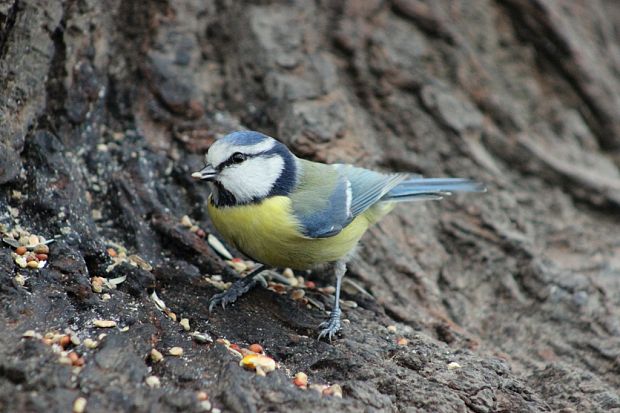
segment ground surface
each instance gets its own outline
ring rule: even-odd
[[[52,239],[46,267],[20,269],[8,243],[0,247],[0,411],[69,411],[78,397],[86,399],[88,412],[129,411],[259,411],[598,412],[620,411],[620,91],[620,6],[615,0],[550,2],[540,0],[466,1],[261,1],[254,5],[228,1],[0,1],[0,222],[5,233],[17,228]],[[349,278],[372,295],[347,287],[344,335],[332,344],[316,341],[315,327],[326,315],[319,307],[329,301],[329,290],[304,289],[310,308],[288,288],[257,289],[228,309],[208,313],[207,298],[218,291],[211,275],[233,280],[232,268],[215,254],[200,233],[180,222],[184,214],[208,234],[211,228],[203,205],[209,192],[188,176],[202,165],[202,154],[217,135],[242,127],[257,129],[284,140],[298,155],[324,161],[347,161],[378,169],[415,171],[428,176],[466,176],[487,182],[489,193],[400,208],[367,234],[352,263]],[[243,346],[259,342],[280,367],[264,377],[238,366],[239,358],[223,344],[197,341],[193,330]],[[292,376],[305,371],[311,384],[342,386],[343,398],[293,386]],[[317,273],[300,275],[320,288],[332,281]],[[149,296],[154,290],[178,319],[160,310]],[[51,343],[67,332],[75,338],[62,351]],[[92,288],[95,283],[127,276],[116,288]],[[112,268],[108,248],[131,257]],[[116,328],[95,327],[93,320],[116,320]],[[157,364],[149,354],[154,347],[165,355]],[[180,358],[167,353],[174,346],[184,348]],[[190,333],[178,322],[189,318]]]

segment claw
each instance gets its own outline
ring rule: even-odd
[[[233,303],[240,297],[246,293],[251,289],[257,284],[258,280],[252,277],[248,278],[245,278],[237,281],[227,290],[220,293],[214,295],[209,301],[209,310],[211,313],[217,305],[221,305],[223,310],[229,304]]]
[[[332,311],[329,319],[321,323],[318,327],[322,329],[318,335],[318,339],[320,340],[325,337],[331,342],[334,335],[338,333],[341,329],[340,317],[341,313],[339,308]]]

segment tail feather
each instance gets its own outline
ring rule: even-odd
[[[463,178],[424,178],[416,177],[405,180],[389,191],[382,199],[384,201],[391,201],[395,202],[402,201],[412,201],[435,200],[441,199],[445,196],[451,195],[454,192],[486,192],[486,187],[481,183]]]

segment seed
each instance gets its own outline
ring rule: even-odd
[[[181,326],[182,326],[185,331],[189,331],[190,330],[190,326],[189,321],[187,318],[182,318],[180,321]]]
[[[283,276],[287,278],[295,278],[293,270],[290,268],[285,268],[283,272],[282,273]]]
[[[322,394],[325,395],[329,395],[337,397],[342,398],[342,389],[340,385],[338,384],[334,384],[330,386],[323,390]]]
[[[38,262],[38,258],[37,260],[36,256],[30,254],[26,256],[26,260],[27,262],[36,261]]]
[[[71,339],[70,336],[66,335],[65,335],[60,338],[59,342],[58,342],[61,347],[66,348],[71,343]]]
[[[210,411],[212,412],[217,409],[212,409],[212,405],[210,401],[206,400],[202,400],[204,401],[200,401],[198,405],[200,410],[203,411]]]
[[[74,402],[72,407],[73,411],[73,413],[82,413],[85,411],[87,404],[87,399],[83,397],[78,397]]]
[[[82,357],[80,357],[72,364],[77,367],[81,367],[85,365],[85,359]]]
[[[26,276],[25,278],[22,274],[18,274],[14,277],[14,281],[19,285],[23,287],[24,286],[26,281]]]
[[[81,341],[77,335],[73,334],[70,335],[70,340],[73,345],[77,346],[81,344]]]
[[[196,232],[196,235],[201,238],[204,238],[206,235],[205,231],[199,228]]]
[[[105,293],[101,295],[101,299],[104,301],[107,301],[111,299],[111,295],[109,293]]]
[[[15,260],[15,262],[18,266],[22,268],[25,268],[29,265],[28,264],[25,257],[23,256],[18,256]]]
[[[192,224],[191,220],[188,215],[184,215],[181,219],[181,224],[184,226],[189,228],[192,227],[193,224]]]
[[[103,277],[96,276],[91,278],[91,287],[93,292],[97,293],[101,293],[103,289],[104,281],[105,281]]]
[[[79,358],[79,356],[74,352],[72,352],[68,354],[69,359],[71,360],[72,364],[75,364]]]
[[[97,327],[102,328],[109,328],[114,327],[118,324],[115,321],[111,320],[107,320],[95,319],[97,320],[93,320],[93,324]]]
[[[60,358],[59,356],[58,362],[59,364],[68,365],[72,365],[73,363],[73,362],[70,357],[66,356],[61,356]]]
[[[16,254],[17,254],[21,256],[25,254],[27,252],[27,248],[24,246],[20,246],[15,250]]]
[[[35,260],[27,262],[27,267],[34,269],[38,268],[39,264],[38,261],[33,261]]]
[[[39,238],[37,235],[30,235],[28,238],[28,243],[27,245],[33,246],[33,245],[37,246],[40,243]]]
[[[148,376],[145,381],[148,386],[152,388],[159,388],[161,385],[160,379],[156,376]]]
[[[249,345],[249,350],[255,353],[259,353],[259,354],[263,353],[263,349],[261,345],[256,343]]]
[[[40,253],[41,254],[36,254],[35,257],[40,261],[46,261],[48,260],[48,256],[49,255]]]
[[[23,245],[24,246],[29,245],[29,237],[25,235],[21,235],[18,240],[19,244]]]
[[[164,357],[162,353],[157,350],[158,349],[153,348],[150,353],[150,357],[152,361],[156,363],[164,359],[162,358]]]
[[[203,401],[208,400],[208,394],[204,391],[198,391],[196,394],[196,396],[199,401]]]
[[[107,251],[108,255],[111,257],[116,257],[117,255],[117,254],[116,250],[112,248],[108,248]]]
[[[398,328],[394,325],[391,325],[387,326],[387,328],[388,332],[392,333],[396,333],[397,329]]]
[[[97,347],[99,343],[96,341],[89,338],[85,338],[87,339],[84,339],[84,343],[85,347],[90,348],[88,349],[93,349]]]
[[[302,372],[297,372],[299,373],[296,373],[293,380],[293,384],[298,387],[303,388],[307,388],[308,380],[308,378],[306,374]]]
[[[291,291],[291,298],[295,300],[299,300],[303,298],[305,295],[305,294],[304,290],[298,289]]]
[[[408,345],[409,341],[408,339],[402,337],[398,339],[397,338],[396,344],[400,346],[404,346]]]
[[[27,338],[32,338],[36,336],[36,334],[35,330],[26,330],[22,335],[22,337]]]
[[[275,370],[276,366],[275,360],[267,356],[259,354],[249,354],[244,357],[240,362],[240,366],[255,369],[257,374],[261,376],[264,376],[271,371]]]
[[[452,362],[447,365],[447,366],[449,370],[453,370],[462,368],[462,367],[459,363],[455,362]]]
[[[33,251],[34,251],[35,254],[49,254],[49,247],[45,244],[39,244],[35,246]]]
[[[179,357],[183,355],[183,348],[179,347],[173,347],[169,349],[169,353],[170,355]]]

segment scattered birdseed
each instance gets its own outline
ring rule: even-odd
[[[183,355],[183,348],[179,347],[173,347],[169,349],[168,353],[173,356],[179,357]]]
[[[117,325],[116,321],[110,320],[105,320],[97,319],[92,321],[95,327],[104,328],[109,328],[114,327]]]
[[[98,209],[93,209],[91,212],[91,217],[92,215],[93,220],[98,221],[102,219],[103,217],[102,211]]]
[[[25,254],[27,252],[27,248],[25,246],[21,246],[20,244],[20,246],[16,248],[15,253],[21,256]]]
[[[101,295],[101,299],[104,301],[107,301],[111,299],[111,295],[109,293],[105,293]]]
[[[462,367],[459,363],[455,362],[450,362],[447,366],[449,370],[453,370],[462,368]]]
[[[268,373],[276,369],[276,364],[275,360],[270,357],[260,354],[249,354],[244,356],[240,362],[240,366],[247,368],[254,369],[259,376],[264,376]]]
[[[27,262],[27,266],[28,268],[37,269],[39,268],[39,263],[37,259],[37,261],[33,260]]]
[[[392,333],[396,333],[397,332],[397,328],[396,325],[391,325],[387,326],[387,328],[388,332]]]
[[[208,234],[207,238],[207,242],[214,250],[217,253],[224,258],[228,260],[232,260],[233,258],[232,254],[228,251],[221,241],[213,235],[212,234]]]
[[[305,291],[301,289],[296,289],[291,292],[291,298],[295,300],[299,300],[303,298],[305,295]]]
[[[150,358],[153,362],[157,363],[160,362],[164,358],[163,354],[159,351],[157,349],[153,348],[150,352]]]
[[[87,405],[87,399],[83,397],[78,397],[74,402],[72,407],[73,411],[73,413],[84,413]]]
[[[14,278],[15,283],[22,287],[24,286],[26,281],[26,277],[20,273],[18,273]]]
[[[189,228],[193,226],[193,224],[191,220],[188,215],[184,215],[181,219],[181,225],[183,225],[185,227]]]
[[[71,340],[70,336],[66,335],[62,336],[61,336],[58,342],[59,345],[63,348],[65,348],[69,346],[70,343],[71,345]]]
[[[161,385],[160,379],[156,376],[148,376],[145,380],[145,382],[149,387],[154,388],[159,388]]]
[[[195,341],[202,344],[206,343],[210,343],[214,342],[210,335],[196,331],[194,331],[194,332],[190,334]]]
[[[45,244],[38,244],[34,247],[33,252],[36,254],[49,254],[49,247]]]
[[[199,391],[196,393],[196,397],[199,401],[203,401],[208,400],[208,394],[204,391]]]
[[[104,279],[105,278],[97,276],[91,278],[91,287],[93,292],[96,293],[100,293],[103,291]]]
[[[304,389],[306,389],[308,384],[308,378],[306,374],[302,372],[297,372],[299,373],[296,373],[293,380],[293,384],[298,387]]]
[[[122,332],[127,332],[129,330],[129,326],[125,326],[125,327],[120,328],[119,331]]]
[[[36,338],[39,334],[34,331],[36,330],[28,330],[23,333],[22,332],[22,337],[25,338]]]
[[[198,407],[201,411],[212,411],[212,406],[211,402],[207,400],[204,400],[199,402]]]
[[[85,338],[83,344],[84,342],[84,346],[90,349],[92,349],[96,348],[99,344],[98,342],[89,338]]]
[[[396,344],[400,346],[407,346],[409,342],[409,340],[403,337],[400,338],[396,340]]]
[[[227,260],[226,262],[232,267],[239,273],[242,273],[249,269],[248,268],[247,264],[242,260],[237,258],[238,259]]]
[[[263,347],[259,344],[256,343],[252,344],[247,348],[250,350],[250,351],[255,353],[262,354],[264,350],[263,351]]]
[[[352,309],[357,308],[358,306],[357,302],[349,300],[340,300],[340,303],[343,308]]]
[[[342,391],[342,387],[338,384],[333,384],[322,391],[322,394],[326,396],[333,396],[341,398],[343,397]]]
[[[295,278],[295,276],[293,270],[290,268],[285,268],[282,273],[283,276],[287,278]]]
[[[153,269],[151,265],[142,258],[137,255],[133,254],[128,257],[128,259],[131,264],[140,268],[147,271],[151,271]]]
[[[185,318],[182,318],[180,321],[181,326],[182,326],[185,331],[189,331],[190,329],[189,319]]]

